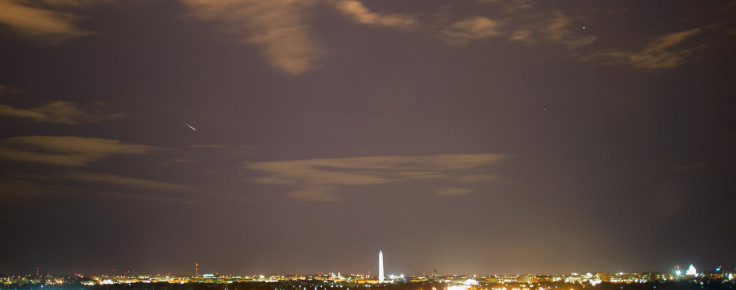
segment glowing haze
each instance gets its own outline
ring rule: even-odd
[[[134,272],[192,274],[197,261],[200,273],[377,273],[375,251],[386,253],[385,273],[538,273],[648,271],[670,272],[677,263],[706,271],[721,264],[730,270],[736,258],[728,237],[736,224],[732,216],[736,130],[733,72],[736,40],[734,1],[595,1],[473,0],[462,1],[258,0],[58,0],[0,0],[0,245],[4,250],[0,273],[89,273]]]

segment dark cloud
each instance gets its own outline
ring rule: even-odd
[[[13,94],[22,92],[22,90],[5,85],[1,84],[0,85],[0,95],[9,94]]]
[[[675,48],[690,37],[701,32],[700,28],[687,30],[658,37],[649,42],[640,51],[625,51],[613,49],[600,51],[580,58],[581,60],[606,65],[628,65],[638,69],[650,70],[661,69],[671,69],[676,67],[685,62],[688,56],[701,49],[705,48],[706,44],[688,48]]]
[[[41,107],[26,109],[22,109],[0,104],[0,115],[31,119],[38,122],[59,123],[73,125],[83,123],[92,123],[123,118],[127,115],[121,113],[107,114],[95,112],[88,112],[83,110],[76,104],[72,102],[58,101],[47,104]]]
[[[34,162],[52,164],[66,166],[83,166],[100,159],[116,154],[144,154],[156,149],[155,147],[145,145],[127,144],[116,140],[86,137],[66,136],[25,136],[21,137],[13,137],[0,140],[0,157],[7,160],[27,162]]]
[[[60,177],[63,179],[68,179],[77,181],[109,183],[109,184],[126,186],[165,191],[192,191],[194,188],[190,186],[170,183],[122,176],[115,174],[93,173],[89,173],[77,171],[71,171]]]
[[[12,177],[0,177],[0,182],[3,186],[0,189],[0,203],[5,206],[26,206],[50,196],[58,196],[63,195],[68,197],[78,195],[80,191],[71,187],[56,185],[52,185],[40,182],[37,177],[32,179]],[[47,180],[45,177],[43,180]]]

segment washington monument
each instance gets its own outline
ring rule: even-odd
[[[379,283],[383,283],[384,281],[384,273],[383,260],[383,256],[382,251],[379,250],[379,270],[378,277]]]

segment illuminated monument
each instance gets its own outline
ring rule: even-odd
[[[686,276],[696,276],[697,274],[697,272],[694,266],[693,267],[692,263],[686,272]]]
[[[384,281],[384,273],[383,260],[383,256],[382,251],[379,250],[379,272],[378,277],[379,283],[383,283]]]

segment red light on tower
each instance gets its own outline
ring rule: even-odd
[[[195,275],[196,277],[200,276],[198,274],[198,262],[195,262]]]

